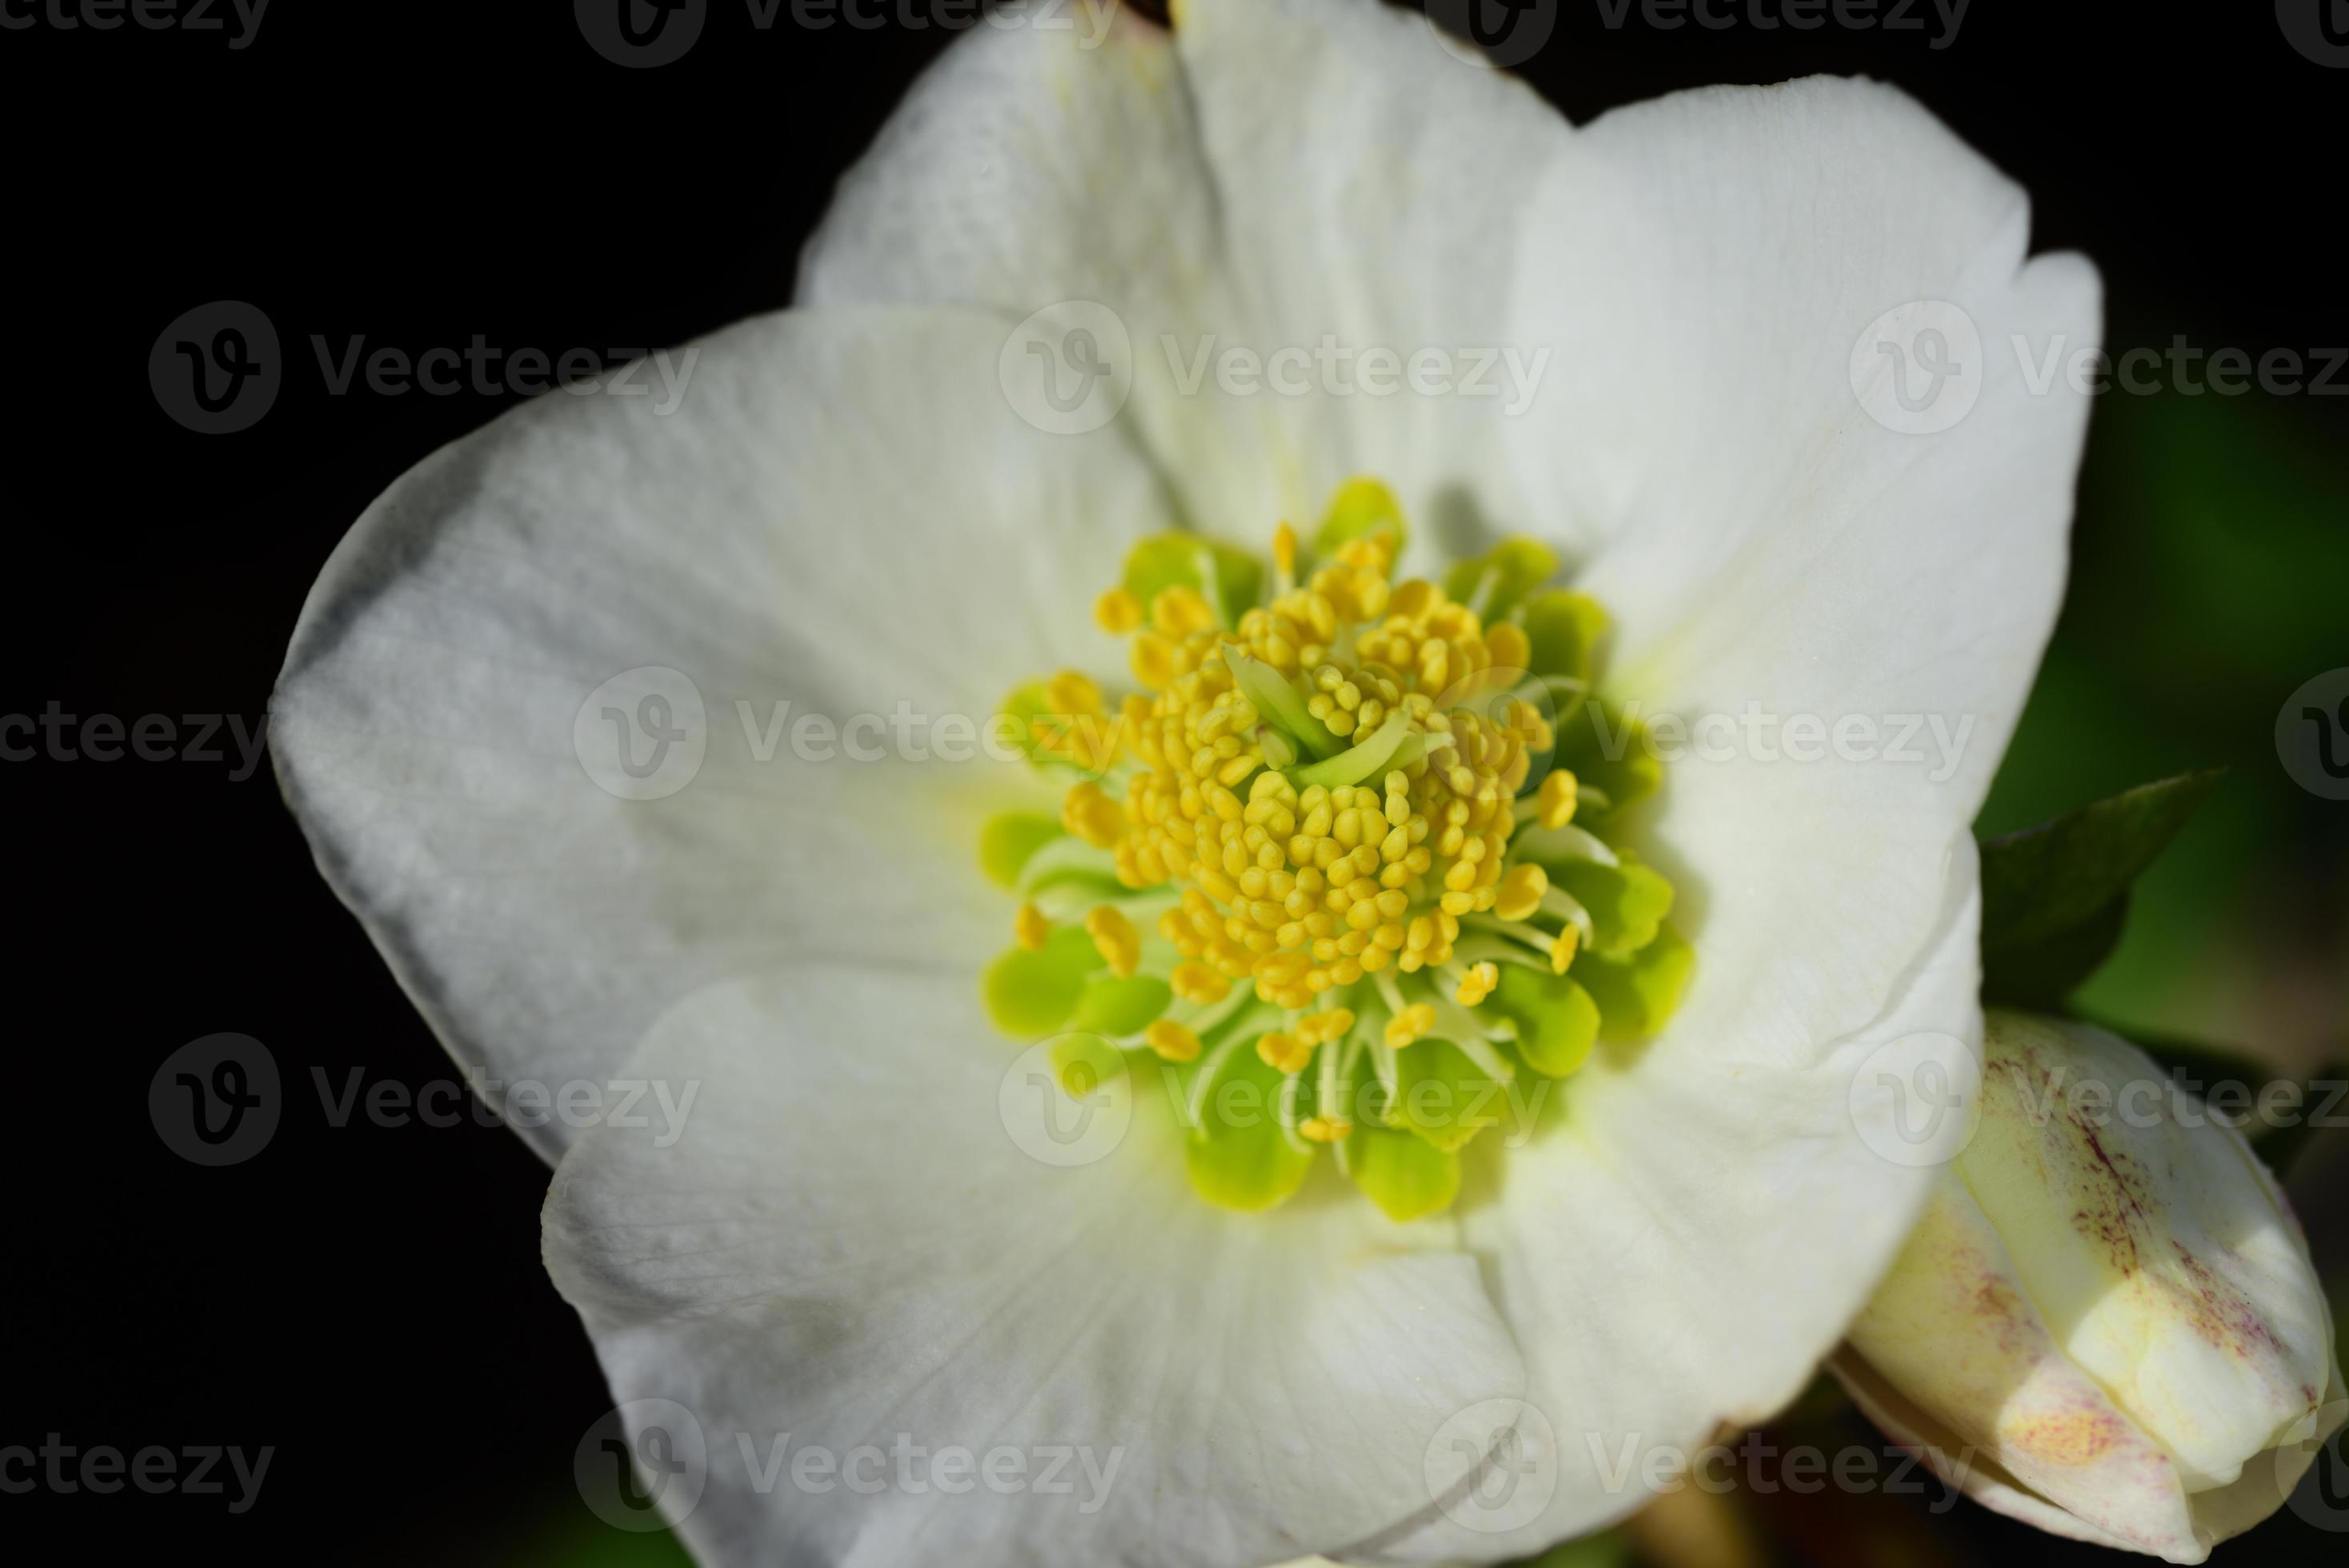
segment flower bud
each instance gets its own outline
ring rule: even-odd
[[[1979,1126],[1950,1166],[1894,1267],[1853,1326],[1833,1366],[1863,1409],[1895,1439],[1920,1449],[1947,1480],[1989,1506],[2056,1533],[2192,1563],[2278,1509],[2341,1414],[2343,1396],[2328,1311],[2302,1236],[2280,1191],[2238,1131],[2213,1118],[2143,1053],[2106,1032],[2074,1023],[1993,1012],[1987,1022]]]

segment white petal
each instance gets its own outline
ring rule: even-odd
[[[1577,583],[1606,605],[1621,629],[1605,670],[1609,695],[1687,725],[1656,826],[1703,960],[1683,1026],[1736,1053],[1804,1063],[1878,1014],[1888,979],[1913,961],[1939,912],[1951,830],[1971,820],[2023,704],[2058,601],[2086,402],[2062,388],[2029,393],[2007,337],[2093,346],[2098,325],[2094,273],[2074,258],[2022,263],[2027,213],[2022,194],[1904,96],[1872,84],[1815,79],[1764,90],[1703,90],[1617,112],[1588,126],[1535,201],[1542,220],[1526,240],[1549,284],[1528,326],[1576,370],[1545,391],[1547,521],[1590,559]],[[1911,436],[1878,425],[1857,401],[1847,361],[1872,317],[1920,297],[1961,302],[1991,346],[1980,402],[1951,430]]]
[[[629,1067],[633,1076],[700,1088],[692,1121],[665,1148],[657,1130],[591,1130],[560,1166],[544,1218],[549,1268],[585,1319],[619,1398],[670,1398],[695,1413],[710,1452],[709,1486],[682,1529],[704,1563],[947,1561],[977,1564],[1257,1563],[1282,1561],[1368,1532],[1428,1494],[1431,1440],[1460,1408],[1519,1392],[1523,1370],[1449,1224],[1395,1228],[1332,1180],[1274,1215],[1252,1219],[1207,1208],[1187,1190],[1176,1127],[1150,1086],[1125,1121],[1105,1108],[1092,1163],[1059,1168],[1024,1152],[1029,1064],[978,1017],[971,976],[908,977],[835,965],[710,989],[664,1018]],[[888,1486],[875,1495],[755,1484],[742,1444],[763,1462],[783,1433],[839,1457],[861,1444],[1022,1451],[1073,1446],[1109,1479],[1065,1496]]]
[[[1876,1088],[1880,1068],[1914,1062],[1895,1046],[1921,1035],[1944,1037],[1951,1049],[1934,1057],[1949,1093],[1971,1096],[1975,1059],[1957,1043],[1979,1036],[1978,899],[1970,862],[1952,882],[1929,957],[1894,983],[1882,1015],[1804,1067],[1732,1058],[1676,1023],[1645,1047],[1602,1047],[1584,1072],[1557,1087],[1561,1120],[1493,1162],[1489,1188],[1464,1192],[1461,1223],[1471,1247],[1492,1258],[1495,1298],[1517,1337],[1530,1373],[1526,1399],[1557,1434],[1556,1493],[1537,1520],[1509,1532],[1479,1532],[1467,1513],[1374,1544],[1376,1559],[1423,1563],[1522,1554],[1619,1519],[1650,1500],[1642,1477],[1679,1472],[1659,1456],[1692,1456],[1722,1427],[1764,1419],[1801,1391],[1899,1245],[1934,1171],[1895,1123],[1909,1109]]]
[[[1465,67],[1438,46],[1424,19],[1385,5],[1326,0],[1196,0],[1172,36],[1123,12],[1097,46],[1081,32],[973,29],[917,87],[871,154],[850,177],[802,266],[802,300],[949,300],[990,305],[1011,322],[1062,299],[1103,302],[1125,325],[1137,375],[1129,412],[1199,522],[1255,542],[1281,516],[1309,525],[1340,480],[1367,471],[1392,485],[1423,536],[1473,546],[1486,524],[1528,527],[1501,455],[1527,379],[1565,373],[1513,330],[1521,292],[1547,282],[1516,268],[1528,181],[1561,155],[1568,125],[1515,78]],[[1254,393],[1226,392],[1217,362],[1233,349],[1252,355],[1261,372]],[[1409,362],[1423,349],[1445,355],[1445,393],[1413,392]],[[1361,356],[1392,355],[1392,364],[1362,390]]]
[[[973,962],[988,903],[943,895],[971,862],[975,809],[1006,768],[944,718],[982,723],[1012,681],[1114,650],[1083,618],[1133,537],[1165,522],[1146,470],[1114,432],[1049,437],[1017,418],[996,382],[1000,332],[966,314],[854,312],[762,318],[689,347],[682,399],[549,395],[419,464],[370,509],[337,550],[304,610],[273,707],[273,743],[283,784],[326,872],[459,1062],[499,1080],[602,1081],[665,1006],[699,985],[787,952],[892,960],[942,949]],[[596,786],[584,764],[602,716],[582,707],[608,678],[646,665],[669,668],[698,696],[698,722],[678,692],[668,727],[701,731],[706,754],[688,785],[663,799],[621,799]],[[923,727],[827,736],[802,720],[894,722],[901,702]],[[559,1121],[524,1131],[551,1160],[571,1134]],[[962,765],[906,760],[915,748],[974,756]]]

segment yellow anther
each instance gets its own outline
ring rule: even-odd
[[[1099,905],[1086,914],[1084,927],[1112,974],[1120,979],[1131,977],[1138,968],[1141,953],[1141,936],[1132,923],[1115,906]]]
[[[1211,630],[1217,624],[1215,612],[1198,590],[1186,584],[1174,584],[1160,591],[1150,603],[1150,618],[1154,629],[1164,635],[1177,638]]]
[[[1014,929],[1015,939],[1020,947],[1031,952],[1042,951],[1051,930],[1051,923],[1033,903],[1022,903],[1015,917]]]
[[[1560,769],[1547,775],[1539,787],[1537,797],[1537,820],[1542,827],[1554,830],[1568,825],[1575,815],[1578,798],[1577,779],[1571,771]]]
[[[1221,1002],[1228,993],[1231,982],[1205,963],[1195,960],[1178,964],[1172,973],[1169,983],[1174,995],[1183,1000],[1203,1006]]]
[[[1503,623],[1491,627],[1485,633],[1485,641],[1491,661],[1490,669],[1505,673],[1511,678],[1518,677],[1527,669],[1531,653],[1529,640],[1524,631],[1514,624]]]
[[[1097,784],[1089,780],[1073,787],[1063,801],[1061,820],[1064,830],[1097,848],[1110,848],[1116,845],[1124,830],[1123,812],[1118,804],[1109,799]]]
[[[1436,1018],[1433,1004],[1418,1003],[1408,1006],[1390,1019],[1384,1030],[1384,1043],[1392,1049],[1402,1049],[1427,1037],[1434,1029]]]
[[[1144,1043],[1162,1058],[1174,1062],[1186,1062],[1195,1059],[1201,1054],[1202,1045],[1197,1035],[1187,1026],[1163,1017],[1152,1022],[1144,1030]]]
[[[1320,1143],[1335,1143],[1348,1137],[1354,1129],[1350,1120],[1335,1116],[1317,1115],[1302,1120],[1299,1127],[1299,1133],[1309,1140]]]
[[[1302,1071],[1311,1062],[1314,1047],[1284,1032],[1275,1031],[1261,1036],[1256,1047],[1260,1059],[1278,1072],[1291,1074]]]
[[[1164,636],[1151,631],[1134,638],[1130,657],[1130,667],[1136,680],[1147,689],[1162,692],[1174,682],[1177,674],[1175,645]]]
[[[1549,885],[1546,870],[1538,863],[1526,862],[1514,867],[1500,880],[1492,913],[1504,920],[1517,921],[1528,918],[1537,911]]]
[[[1562,975],[1567,973],[1576,954],[1579,934],[1578,928],[1569,923],[1553,942],[1548,954],[1554,974]]]
[[[1272,545],[1273,556],[1278,574],[1285,582],[1294,582],[1298,548],[1297,534],[1289,523],[1284,521],[1277,528],[1274,533]]]
[[[1121,586],[1105,591],[1094,601],[1093,618],[1102,630],[1115,635],[1123,635],[1138,629],[1143,621],[1143,608],[1134,593]]]
[[[1497,985],[1498,972],[1496,965],[1490,961],[1478,963],[1466,970],[1457,989],[1455,999],[1461,1006],[1473,1007],[1489,995]]]

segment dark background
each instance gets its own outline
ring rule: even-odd
[[[589,49],[565,0],[435,6],[277,0],[245,49],[219,31],[0,30],[15,376],[9,392],[10,613],[0,618],[0,713],[233,715],[257,726],[305,591],[347,523],[402,469],[516,398],[326,391],[309,342],[618,351],[672,345],[790,300],[796,256],[838,178],[950,32],[887,26],[753,29],[741,0],[715,0],[698,46],[658,70],[622,70]],[[304,1561],[629,1562],[667,1551],[603,1528],[572,1489],[572,1449],[608,1401],[583,1335],[537,1262],[543,1165],[502,1129],[327,1124],[311,1075],[422,1087],[452,1069],[311,862],[264,766],[242,780],[227,760],[0,763],[13,904],[15,1130],[0,1157],[8,1201],[7,1358],[0,1442],[275,1447],[256,1507],[175,1494],[0,1497],[7,1532],[58,1526],[91,1550],[143,1542]],[[2043,683],[1984,827],[2011,827],[2180,767],[2231,764],[2228,786],[2147,885],[2127,947],[2089,998],[2116,1019],[2251,1047],[2305,1070],[2339,1049],[2349,809],[2298,791],[2276,765],[2269,726],[2295,685],[2349,660],[2342,400],[2163,394],[2101,398],[2092,431],[2071,600]],[[2296,54],[2263,3],[2183,10],[1975,0],[1948,48],[1925,32],[1756,30],[1660,29],[1564,0],[1554,36],[1523,71],[1573,119],[1683,86],[1862,72],[1903,85],[2033,193],[2037,246],[2084,249],[2104,270],[2110,345],[2317,348],[2349,345],[2335,213],[2349,76]],[[202,1171],[166,1150],[143,1110],[150,1077],[179,1045],[225,1029],[264,1041],[287,1081],[286,1119],[258,1158]],[[254,428],[207,438],[169,419],[148,387],[150,348],[181,311],[223,297],[258,304],[284,342],[285,386]],[[1742,1503],[1763,1550],[1814,1562],[1937,1552],[1954,1561],[2078,1553],[1965,1507],[1779,1499]],[[2284,1520],[2243,1546],[2331,1556],[2343,1542]],[[2349,1248],[2320,1200],[2312,1219],[2340,1299]],[[1689,1560],[1651,1531],[1638,1550]]]

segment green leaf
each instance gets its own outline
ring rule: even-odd
[[[1392,1222],[1404,1222],[1446,1209],[1457,1196],[1461,1179],[1459,1156],[1455,1151],[1441,1149],[1410,1133],[1358,1124],[1345,1141],[1349,1179]]]
[[[1321,560],[1330,558],[1349,541],[1382,532],[1392,535],[1394,559],[1400,560],[1410,536],[1399,502],[1383,483],[1361,476],[1343,483],[1335,494],[1312,542],[1313,553]]]
[[[1503,541],[1484,556],[1457,562],[1448,572],[1442,586],[1454,602],[1473,607],[1487,624],[1502,617],[1521,599],[1557,574],[1561,563],[1557,552],[1537,540],[1517,535]]]
[[[1590,679],[1594,669],[1594,647],[1610,624],[1603,607],[1588,596],[1568,589],[1552,589],[1534,594],[1524,603],[1521,617],[1530,647],[1529,665],[1537,675],[1559,675],[1584,681]]]
[[[1040,952],[1016,946],[1008,949],[989,966],[982,979],[982,999],[998,1031],[1012,1038],[1030,1038],[1055,1032],[1065,1024],[1076,1008],[1091,975],[1103,965],[1091,937],[1077,927],[1061,927],[1050,934]]]
[[[1645,724],[1595,698],[1580,704],[1558,721],[1555,760],[1574,773],[1578,785],[1595,786],[1610,802],[1603,810],[1586,800],[1577,820],[1601,820],[1652,795],[1661,783],[1663,767],[1648,739]]]
[[[1113,1037],[1133,1036],[1164,1013],[1172,999],[1171,988],[1164,980],[1139,975],[1124,979],[1107,977],[1095,980],[1084,989],[1076,1006],[1071,1027]]]
[[[2221,774],[2212,771],[2180,776],[2139,787],[2029,829],[1987,841],[1982,846],[1982,935],[1985,999],[1992,1003],[2046,1007],[2078,986],[2114,950],[2125,921],[2127,891],[2202,803]]]
[[[985,873],[1000,887],[1017,887],[1021,871],[1038,850],[1063,834],[1058,820],[1040,812],[1002,811],[990,816],[982,827],[979,844],[980,861]]]
[[[1278,1205],[1300,1187],[1312,1164],[1313,1150],[1293,1144],[1280,1124],[1280,1098],[1287,1079],[1257,1057],[1252,1036],[1222,1060],[1204,1097],[1199,1125],[1186,1142],[1186,1170],[1193,1188],[1204,1201],[1238,1212],[1258,1212]]]
[[[1541,862],[1554,883],[1583,905],[1591,916],[1595,934],[1587,951],[1605,958],[1623,958],[1653,942],[1675,899],[1671,882],[1626,852],[1613,867],[1586,858],[1563,858]]]
[[[1628,959],[1611,960],[1594,954],[1576,957],[1570,975],[1581,983],[1601,1012],[1600,1037],[1611,1040],[1645,1039],[1659,1032],[1677,1006],[1694,966],[1695,953],[1670,923],[1664,924],[1654,940]]]
[[[1531,1069],[1550,1078],[1568,1077],[1588,1062],[1601,1026],[1599,1008],[1588,991],[1571,975],[1558,975],[1517,964],[1500,965],[1498,985],[1484,1006],[1517,1025],[1516,1052]]]
[[[1158,593],[1176,585],[1197,589],[1220,614],[1226,625],[1236,625],[1241,614],[1257,603],[1261,589],[1263,565],[1247,552],[1180,531],[1157,534],[1137,543],[1127,556],[1122,583],[1147,612]]]
[[[1431,1037],[1397,1051],[1397,1088],[1385,1114],[1390,1124],[1415,1134],[1438,1149],[1449,1151],[1462,1148],[1479,1132],[1500,1124],[1507,1104],[1506,1088],[1451,1042]]]

